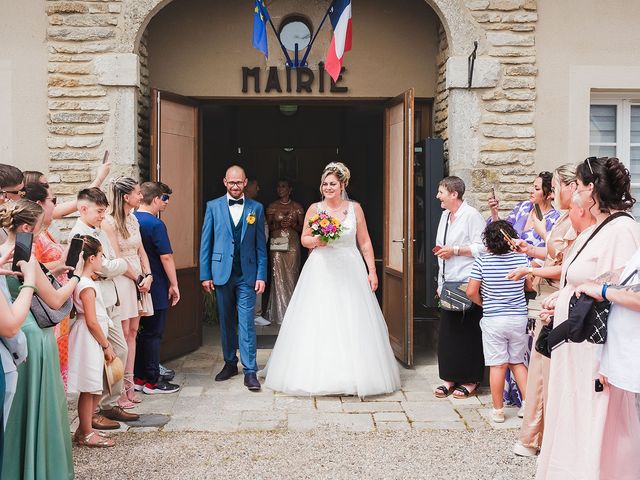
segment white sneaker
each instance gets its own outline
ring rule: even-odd
[[[521,442],[517,442],[514,446],[513,453],[518,456],[527,457],[535,457],[538,453],[538,449],[531,447],[524,446]]]
[[[504,408],[498,409],[493,408],[492,413],[492,421],[496,423],[504,423],[505,419],[505,417]]]
[[[263,317],[261,316],[256,316],[254,319],[255,325],[260,326],[265,326],[270,325],[271,322]]]
[[[520,418],[524,418],[525,410],[525,401],[522,401],[520,409],[518,411],[517,416]]]

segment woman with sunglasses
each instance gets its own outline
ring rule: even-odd
[[[56,204],[56,198],[51,192],[51,188],[45,188],[45,183],[37,182],[26,183],[24,189],[26,199],[34,202],[41,206],[44,212],[41,232],[33,240],[33,250],[37,260],[49,270],[63,286],[68,282],[67,272],[72,269],[65,265],[66,255],[66,250],[49,231],[54,215]],[[68,367],[68,348],[69,316],[53,327],[58,347],[61,373],[66,391]]]
[[[635,407],[633,394],[611,385],[603,385],[596,381],[599,377],[602,346],[587,342],[577,343],[568,342],[555,348],[551,356],[543,442],[538,462],[537,479],[578,478],[588,480],[605,479],[628,480],[640,478],[640,457],[637,449],[640,444],[640,423]],[[618,272],[627,265],[640,246],[640,226],[631,215],[622,215],[611,218],[614,213],[631,211],[635,201],[631,194],[631,181],[629,171],[617,158],[598,158],[592,157],[576,166],[577,187],[573,202],[581,208],[571,210],[571,221],[579,235],[563,260],[561,290],[547,299],[542,306],[554,317],[554,330],[566,322],[569,315],[569,303],[578,286],[613,272]],[[578,222],[580,210],[594,218],[596,223],[583,230]]]
[[[512,225],[520,238],[534,247],[544,247],[547,234],[555,224],[560,216],[560,212],[553,208],[552,201],[553,201],[552,180],[553,176],[550,172],[544,171],[538,174],[531,187],[529,199],[518,204],[504,219]],[[525,407],[521,396],[515,381],[507,371],[504,396],[506,405]],[[492,213],[487,224],[500,219],[499,211],[500,201],[492,196],[487,203]],[[541,221],[536,214],[536,209],[540,210],[543,216]],[[524,408],[517,413],[521,418],[524,414]],[[537,265],[542,265],[541,260]],[[529,260],[535,260],[531,256]],[[528,364],[528,354],[526,363]]]

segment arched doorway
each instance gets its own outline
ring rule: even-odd
[[[263,136],[274,138],[272,114],[288,104],[310,113],[307,119],[317,119],[322,109],[331,112],[311,130],[317,133],[305,155],[318,157],[315,168],[294,168],[314,173],[302,179],[301,184],[309,187],[327,160],[340,157],[341,144],[319,145],[317,139],[328,137],[319,132],[321,126],[340,124],[345,117],[359,118],[362,125],[362,112],[368,110],[371,130],[361,129],[362,144],[374,146],[375,154],[365,153],[354,165],[361,178],[371,179],[360,187],[370,198],[359,198],[380,230],[374,235],[380,254],[384,251],[388,266],[381,257],[381,270],[394,265],[395,275],[379,275],[388,281],[384,304],[387,317],[397,315],[404,323],[390,324],[391,337],[399,358],[407,364],[412,364],[413,330],[406,320],[413,315],[411,283],[413,263],[412,256],[413,222],[403,217],[412,216],[413,204],[407,201],[413,188],[413,141],[433,135],[432,108],[443,63],[438,64],[437,57],[446,47],[445,30],[435,12],[418,0],[406,0],[392,7],[372,2],[359,6],[361,26],[360,34],[368,48],[348,53],[346,61],[347,69],[342,87],[348,91],[301,91],[287,95],[280,92],[266,92],[268,85],[254,78],[242,78],[242,67],[255,68],[279,67],[280,84],[289,83],[275,41],[271,42],[271,58],[265,62],[250,46],[250,23],[245,6],[190,0],[171,3],[154,16],[140,40],[144,68],[142,79],[148,81],[147,85],[187,97],[184,101],[171,95],[165,96],[175,113],[195,100],[199,105],[198,119],[188,127],[200,134],[201,141],[188,137],[200,150],[188,167],[194,174],[185,181],[195,187],[185,211],[218,193],[211,182],[219,183],[224,167],[233,161],[250,162],[253,169],[265,172],[280,172],[284,148],[291,148],[290,140],[280,138],[272,145],[247,145],[247,135],[254,137],[263,130],[273,132]],[[387,107],[388,99],[409,88],[414,88],[413,96],[419,97],[421,114],[417,118],[405,95],[400,109],[402,133],[394,141],[412,146],[400,152],[405,166],[400,169],[385,167],[385,145],[393,141],[392,127],[383,128],[393,114]],[[189,242],[197,242],[199,219],[197,215],[192,224],[185,225],[185,217],[176,217],[176,234],[192,230],[192,235],[185,239],[187,264],[183,270],[193,277],[198,262]],[[327,30],[310,57],[310,65],[323,57],[331,32]],[[194,318],[194,328],[189,328],[193,345],[199,342],[197,313],[175,312],[182,319]],[[299,2],[274,3],[284,12],[300,12]],[[222,128],[228,141],[211,146],[209,140]],[[242,81],[254,81],[254,89],[241,90]],[[269,147],[281,153],[268,162]],[[336,134],[343,137],[348,122],[343,122]],[[158,166],[152,158],[149,167],[157,174]],[[197,293],[188,305],[200,305]],[[172,173],[182,173],[181,180],[185,180],[184,170],[173,168]],[[186,118],[196,115],[194,110],[183,112]],[[294,149],[303,150],[310,145],[296,145]],[[234,32],[229,36],[219,35],[224,31]],[[262,120],[245,127],[257,117]],[[155,129],[157,117],[149,123]],[[403,188],[395,188],[404,179]],[[405,212],[395,217],[391,212]],[[275,19],[283,17],[270,12]],[[357,156],[357,148],[349,158]],[[235,122],[235,129],[226,129]],[[394,280],[399,284],[392,290]],[[199,190],[201,182],[207,186]],[[277,176],[264,183],[270,184]]]

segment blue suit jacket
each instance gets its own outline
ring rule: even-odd
[[[227,194],[221,197],[207,202],[202,231],[200,250],[200,281],[213,280],[214,285],[225,285],[231,276],[234,248]],[[267,275],[267,260],[264,211],[262,204],[251,199],[245,197],[244,210],[240,220],[242,227],[240,253],[241,266],[244,279],[248,284],[255,284],[256,279],[266,281]],[[247,219],[251,213],[255,218],[255,222],[250,224]]]

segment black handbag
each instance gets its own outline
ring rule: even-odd
[[[568,340],[575,343],[580,343],[585,341],[596,344],[605,344],[607,337],[607,327],[608,317],[610,310],[611,304],[608,300],[597,301],[591,297],[583,294],[579,298],[574,294],[570,300],[569,306],[568,325]],[[624,286],[638,272],[635,269],[619,286]]]
[[[49,328],[58,324],[71,313],[73,306],[73,302],[71,297],[67,298],[63,305],[59,309],[55,310],[48,306],[46,302],[39,297],[35,292],[32,297],[31,305],[30,309],[37,323],[40,328]],[[61,284],[55,278],[44,265],[40,265],[43,271],[54,288],[57,290],[61,288]]]
[[[440,306],[443,310],[455,312],[465,312],[472,308],[473,303],[468,297],[466,293],[466,288],[468,284],[468,281],[445,281],[445,266],[446,262],[443,258],[442,277],[443,282],[440,297]],[[446,245],[446,240],[450,216],[449,212],[446,223],[443,241]]]
[[[549,336],[553,328],[553,319],[549,324],[543,325],[539,333],[535,343],[535,350],[539,353],[548,358],[552,357],[551,356],[551,348],[549,344]]]
[[[538,349],[538,342],[536,342],[536,350],[540,353],[550,357],[552,350],[563,343],[567,342],[580,343],[586,341],[596,344],[604,344],[607,336],[607,322],[611,303],[607,301],[597,302],[589,296],[583,294],[578,298],[574,293],[570,300],[567,320],[553,330],[546,333],[546,338],[541,341],[541,350]],[[567,270],[587,245],[605,225],[616,218],[623,216],[633,217],[625,212],[618,212],[607,217],[593,232],[573,258],[567,267]],[[621,285],[625,284],[636,274],[635,270]],[[567,285],[566,274],[563,287]]]

